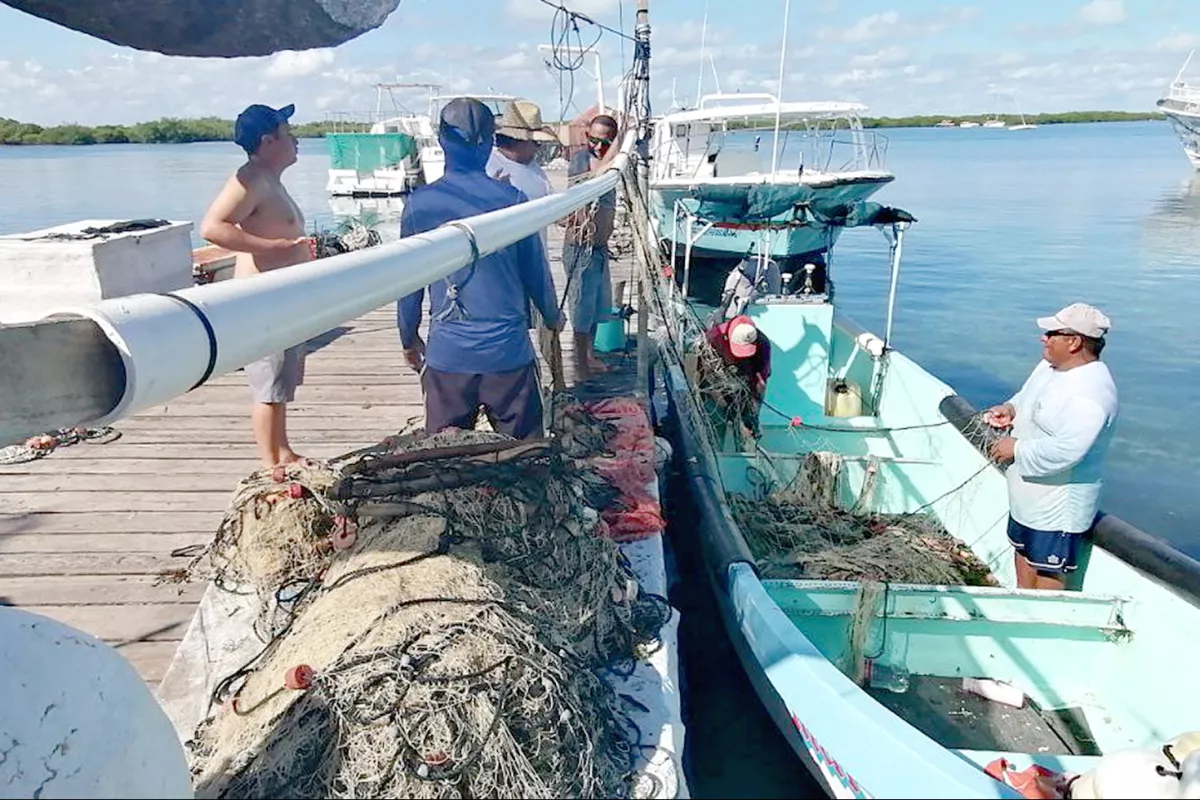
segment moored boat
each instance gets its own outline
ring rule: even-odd
[[[431,183],[443,175],[445,158],[437,138],[435,122],[442,106],[459,95],[439,95],[435,84],[411,83],[383,83],[376,85],[377,97],[376,109],[365,121],[352,114],[339,113],[332,116],[334,131],[325,136],[330,158],[327,192],[336,197],[393,197],[403,195],[420,185]],[[395,92],[419,88],[428,90],[428,108],[426,113],[414,112],[396,99]],[[489,105],[498,115],[513,98],[509,95],[489,93],[469,95]],[[386,113],[383,101],[385,94],[391,99],[392,111]]]
[[[994,775],[1034,768],[1096,781],[1095,769],[1116,752],[1140,748],[1152,766],[1173,738],[1200,726],[1200,699],[1176,690],[1178,665],[1191,660],[1200,641],[1200,564],[1113,516],[1099,519],[1067,592],[1016,589],[1012,552],[1006,536],[1008,499],[1004,474],[982,452],[988,436],[971,407],[951,387],[890,346],[894,297],[907,214],[875,214],[893,242],[893,282],[884,337],[867,332],[836,311],[831,292],[757,298],[745,311],[772,343],[772,375],[758,419],[761,437],[744,448],[713,436],[703,371],[695,368],[711,307],[685,295],[675,281],[661,281],[656,296],[667,333],[663,346],[669,416],[691,500],[698,511],[700,544],[724,622],[760,699],[795,751],[829,794],[838,797],[1020,797]],[[767,536],[756,521],[781,509],[792,515]],[[899,576],[938,574],[938,562],[956,572],[950,579],[916,580]],[[885,547],[882,535],[899,537]]]
[[[863,129],[858,115],[866,108],[856,103],[782,102],[770,94],[715,94],[702,97],[698,109],[668,114],[657,122],[651,148],[650,207],[658,236],[681,253],[686,249],[693,258],[741,258],[752,250],[785,264],[800,259],[812,259],[829,248],[841,230],[814,220],[822,206],[838,206],[866,200],[894,178],[885,168],[886,138]],[[758,126],[778,123],[778,132]]]
[[[1193,166],[1200,171],[1200,86],[1192,85],[1184,80],[1184,75],[1194,54],[1194,50],[1188,57],[1165,95],[1157,101],[1157,105],[1165,114],[1178,135],[1185,154]]]

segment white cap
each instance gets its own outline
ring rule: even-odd
[[[1051,317],[1038,318],[1037,323],[1040,328],[1047,331],[1054,330],[1069,330],[1090,338],[1101,338],[1107,333],[1111,326],[1109,318],[1095,307],[1082,303],[1074,303],[1062,309]]]

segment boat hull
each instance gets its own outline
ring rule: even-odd
[[[1069,592],[894,585],[893,608],[905,593],[956,606],[959,613],[928,616],[900,611],[878,651],[918,676],[1028,677],[1024,690],[1043,709],[1078,708],[1100,752],[1154,745],[1193,727],[1200,711],[1194,701],[1163,697],[1157,688],[1171,684],[1172,665],[1193,659],[1200,636],[1200,565],[1113,518],[1103,518],[1084,549]],[[1016,747],[970,749],[937,741],[915,722],[900,717],[843,673],[830,651],[830,594],[847,588],[795,589],[802,611],[780,599],[778,581],[762,581],[725,498],[725,491],[747,491],[750,456],[713,453],[701,428],[701,413],[680,361],[666,344],[666,379],[678,455],[699,520],[699,540],[724,623],[761,701],[800,759],[832,797],[1015,797],[981,767],[1002,756],[1022,767],[1034,762],[1058,771],[1087,772],[1099,758],[1091,754],[1057,755]],[[774,380],[768,387],[767,404],[799,415],[809,425],[848,425],[864,434],[798,429],[764,411],[761,447],[773,457],[756,463],[774,474],[780,453],[818,449],[879,456],[877,495],[892,514],[932,507],[948,530],[964,540],[1006,586],[1014,584],[1013,559],[1004,532],[1008,508],[1004,476],[958,431],[974,411],[942,382],[899,353],[891,352],[889,368],[875,381],[859,348],[870,350],[872,336],[843,319],[822,321],[829,311],[806,310],[800,325],[784,305],[754,314],[778,348],[778,375],[837,372],[869,388],[866,400],[880,415],[849,420],[824,419],[820,404],[800,407],[817,389]],[[848,485],[862,481],[863,465],[845,472]],[[799,627],[804,605],[820,619]],[[951,646],[930,645],[938,635]],[[944,636],[954,626],[969,632]],[[1078,665],[1095,665],[1086,675]]]
[[[1194,113],[1190,113],[1179,110],[1174,111],[1163,105],[1163,110],[1178,135],[1182,147],[1187,158],[1195,169],[1200,170],[1200,108]]]
[[[825,183],[769,183],[763,182],[689,184],[663,181],[652,184],[650,194],[652,216],[659,238],[669,244],[673,241],[681,253],[691,237],[692,255],[703,258],[741,258],[753,249],[755,253],[765,252],[774,259],[784,261],[828,251],[840,236],[842,227],[808,223],[799,209],[814,203],[851,205],[868,199],[893,179],[888,173],[871,173],[858,178],[843,178]],[[676,208],[688,212],[677,216]]]

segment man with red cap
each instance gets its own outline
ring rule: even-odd
[[[738,418],[751,437],[759,438],[758,415],[770,373],[771,357],[771,343],[758,329],[749,317],[742,315],[729,320],[718,322],[710,327],[706,335],[707,341],[720,358],[727,374],[734,381],[706,376],[702,384],[707,386],[710,398],[716,407],[712,411],[712,417],[719,442],[724,439],[727,426],[731,419]]]

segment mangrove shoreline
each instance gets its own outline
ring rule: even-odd
[[[233,121],[214,117],[196,118],[167,118],[130,125],[87,126],[72,124],[45,127],[0,117],[0,145],[79,145],[141,143],[150,144],[164,143],[173,144],[232,140]],[[1165,119],[1160,112],[1077,111],[1025,115],[1025,121],[1039,125],[1156,120]],[[897,128],[934,127],[944,120],[957,124],[963,121],[983,122],[989,119],[999,119],[1010,125],[1020,123],[1021,117],[1016,114],[954,116],[922,115],[899,117],[863,117],[862,121],[864,128]],[[293,130],[300,138],[320,138],[333,129],[329,122],[311,122],[295,125]],[[744,127],[734,120],[730,127]]]

